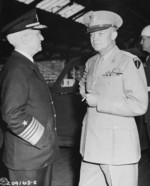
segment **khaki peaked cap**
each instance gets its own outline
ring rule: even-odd
[[[101,30],[104,30],[111,27],[115,27],[116,29],[120,28],[123,23],[123,21],[121,17],[122,16],[120,16],[116,13],[109,11],[102,10],[100,11],[91,11],[85,14],[83,18],[83,22],[87,28],[87,32],[89,32],[89,33]]]

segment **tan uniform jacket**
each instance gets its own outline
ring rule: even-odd
[[[81,138],[81,142],[80,151],[82,156],[84,160],[91,162],[109,164],[126,164],[138,162],[141,156],[141,152],[140,148],[139,137],[135,121],[134,116],[138,116],[143,114],[147,111],[148,101],[147,84],[143,66],[137,57],[131,54],[124,51],[119,50],[116,46],[106,60],[105,58],[103,62],[99,61],[99,54],[96,55],[88,60],[86,64],[85,74],[84,75],[80,82],[80,93],[84,95],[84,91],[95,91],[98,95],[98,100],[97,107],[88,107],[87,112],[84,118],[83,123]]]

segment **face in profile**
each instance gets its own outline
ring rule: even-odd
[[[90,36],[91,44],[95,51],[101,51],[108,48],[112,43],[116,37],[112,36],[115,34],[113,33],[117,33],[111,28],[108,28],[108,29],[97,31],[90,34]]]
[[[149,52],[150,54],[150,36],[142,36],[141,43],[143,51]]]
[[[28,44],[31,51],[35,54],[42,50],[42,44],[41,44],[44,39],[42,35],[40,30],[30,30],[30,32],[28,34]]]

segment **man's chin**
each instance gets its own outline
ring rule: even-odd
[[[99,51],[103,50],[103,47],[100,47],[96,46],[98,47],[95,46],[93,47],[95,51]]]
[[[41,46],[38,50],[38,52],[41,52],[42,51],[42,47]]]

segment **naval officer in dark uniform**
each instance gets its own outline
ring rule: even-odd
[[[40,24],[35,9],[33,9],[5,26],[1,31],[1,36],[6,37],[9,43],[14,46],[14,50],[6,62],[1,74],[0,82],[1,90],[1,109],[2,117],[6,127],[5,134],[5,141],[4,148],[5,146],[3,161],[8,168],[10,184],[18,183],[18,185],[26,185],[47,186],[51,186],[51,178],[52,166],[55,162],[60,160],[60,155],[57,138],[56,129],[56,117],[52,99],[48,88],[43,78],[43,77],[34,63],[33,56],[38,52],[42,50],[41,43],[44,39],[40,30],[46,27]]]

